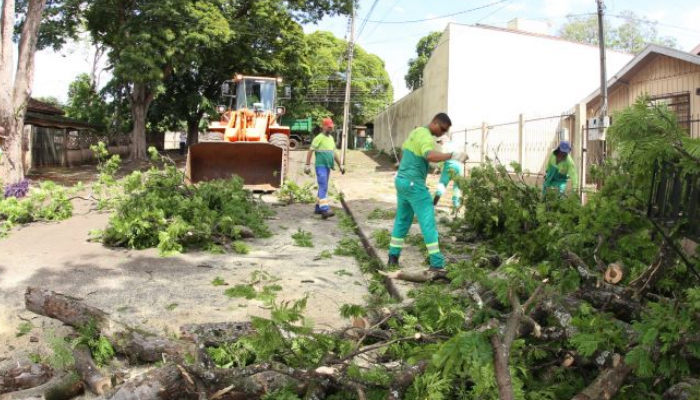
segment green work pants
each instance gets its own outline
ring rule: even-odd
[[[439,248],[437,224],[436,223],[432,198],[429,191],[424,182],[416,182],[398,175],[395,180],[395,185],[397,192],[397,211],[391,239],[389,254],[399,256],[403,247],[405,238],[412,224],[415,215],[418,221],[429,255],[430,266],[434,268],[443,268],[445,263],[444,257],[441,253]]]

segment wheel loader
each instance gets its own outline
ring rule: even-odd
[[[259,191],[271,191],[280,187],[288,170],[290,128],[278,124],[278,118],[284,114],[284,107],[276,107],[277,84],[282,81],[278,78],[237,75],[233,79],[225,81],[222,85],[222,96],[229,99],[229,105],[217,105],[217,111],[220,115],[220,120],[211,122],[203,140],[189,148],[186,169],[186,181],[190,183],[219,179],[227,179],[234,175],[241,177],[248,189]]]

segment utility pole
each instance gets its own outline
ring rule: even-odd
[[[602,102],[600,115],[602,119],[608,115],[608,96],[607,85],[606,62],[605,35],[604,37],[604,14],[605,6],[602,0],[597,0],[598,28],[598,33],[600,57],[601,94],[601,100]]]
[[[351,122],[349,117],[350,115],[350,111],[351,89],[352,65],[354,53],[354,40],[355,42],[354,34],[355,14],[354,5],[351,16],[351,23],[350,34],[348,46],[348,61],[346,73],[346,84],[344,104],[344,113],[343,120],[342,139],[341,164],[344,169],[345,167],[346,153],[347,149],[348,133]]]
[[[604,138],[605,131],[608,126],[608,96],[607,83],[606,60],[605,35],[604,32],[604,14],[605,6],[603,0],[596,0],[597,4],[598,26],[598,33],[600,57],[601,97],[601,104],[600,115],[598,123],[598,138],[600,142],[599,149],[600,153],[598,154],[599,158],[598,163],[602,165],[606,156],[606,144]]]

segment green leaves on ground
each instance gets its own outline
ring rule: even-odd
[[[244,189],[242,180],[237,177],[231,179],[202,182],[196,185],[186,185],[181,172],[166,159],[162,158],[152,149],[151,155],[164,167],[153,166],[145,172],[134,172],[119,182],[123,194],[116,198],[113,203],[115,210],[106,229],[100,232],[98,236],[106,246],[140,249],[157,247],[161,255],[172,255],[191,249],[219,251],[222,246],[232,245],[234,251],[245,254],[248,250],[246,245],[237,241],[241,238],[241,227],[248,227],[256,236],[265,237],[271,235],[265,220],[271,213],[270,209],[255,198],[251,192]],[[104,174],[112,177],[114,169],[110,167]]]
[[[69,196],[81,188],[80,186],[70,189],[65,188],[50,181],[44,181],[35,186],[31,186],[28,196],[21,199],[11,197],[0,199],[0,238],[6,236],[14,226],[36,222],[47,222],[64,220],[72,216],[73,208]]]
[[[314,247],[313,239],[313,235],[311,232],[305,231],[300,228],[299,227],[296,233],[292,234],[292,238],[294,241],[294,245],[300,247]]]
[[[276,193],[277,198],[282,202],[289,204],[295,203],[310,204],[316,202],[316,196],[313,192],[314,184],[310,183],[302,186],[293,181],[288,179],[284,183]]]

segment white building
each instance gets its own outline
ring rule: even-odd
[[[446,112],[453,121],[452,131],[455,140],[465,140],[466,128],[517,121],[521,113],[527,118],[560,115],[600,85],[599,50],[597,46],[574,43],[560,38],[538,33],[543,28],[536,24],[529,24],[522,20],[513,20],[508,29],[482,25],[470,26],[453,23],[448,25],[424,70],[423,87],[412,92],[392,105],[374,119],[374,143],[380,149],[387,150],[401,145],[410,131],[415,127],[427,124],[437,112]],[[633,58],[632,54],[607,50],[607,69],[611,72],[617,71]],[[553,139],[549,138],[536,153],[546,152]],[[533,172],[539,169],[537,164],[531,163]],[[505,136],[512,137],[508,131]],[[551,130],[556,130],[556,123]]]

